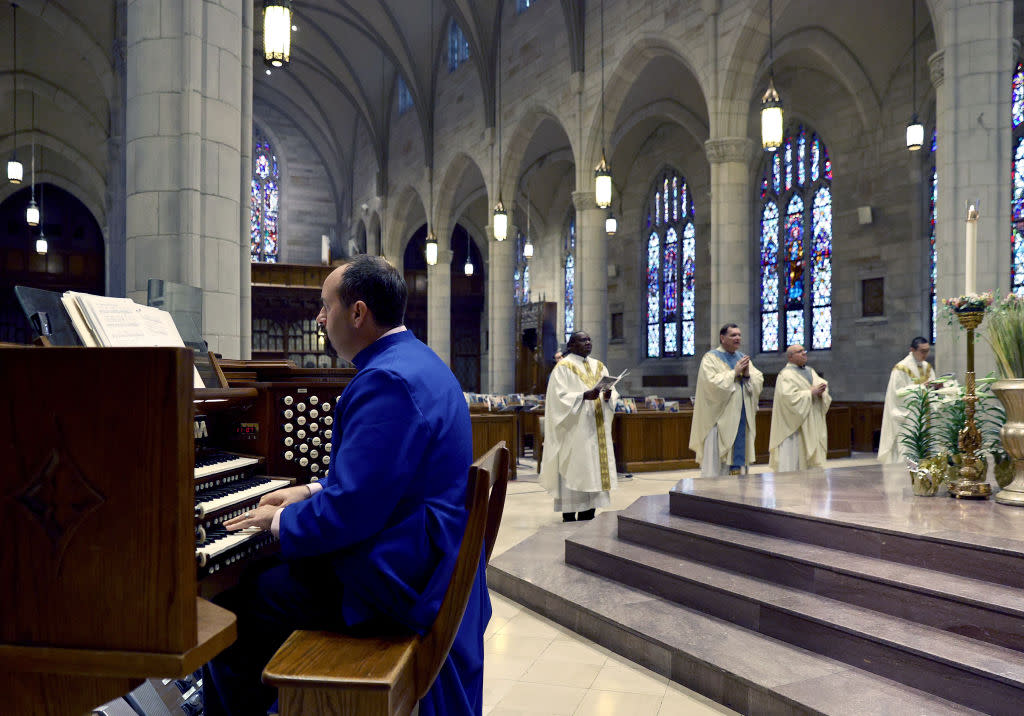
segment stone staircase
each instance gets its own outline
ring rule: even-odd
[[[644,497],[620,513],[604,513],[588,526],[560,525],[533,537],[494,561],[488,578],[492,588],[711,698],[744,713],[913,714],[971,713],[1024,714],[1024,556],[1010,539],[1004,549],[949,537],[935,538],[868,526],[816,519],[673,491],[670,495]]]

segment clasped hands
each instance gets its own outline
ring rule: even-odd
[[[744,356],[739,360],[734,369],[735,376],[737,380],[741,379],[745,377],[749,377],[750,356]]]
[[[611,396],[611,388],[602,391],[597,387],[595,387],[583,393],[583,399],[588,400],[593,400],[597,399],[599,395],[606,401],[610,400]]]
[[[249,511],[224,522],[223,525],[227,531],[233,531],[253,527],[266,531],[270,530],[274,515],[279,509],[308,498],[311,494],[310,488],[305,485],[297,485],[270,492],[262,497],[256,509]]]
[[[811,392],[814,397],[821,397],[827,389],[827,383],[823,382],[816,385],[811,388]]]

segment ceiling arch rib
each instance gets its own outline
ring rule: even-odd
[[[315,97],[315,94],[303,80],[295,79],[291,82],[278,85],[267,83],[254,88],[254,96],[259,97],[264,90],[273,91],[288,99],[292,106],[302,109],[304,115],[321,136],[325,146],[339,158],[344,157],[339,140],[334,131],[335,124],[331,121],[326,110]],[[315,77],[310,78],[315,81]]]

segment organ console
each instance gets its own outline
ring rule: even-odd
[[[222,522],[256,505],[264,494],[289,484],[319,479],[329,467],[334,403],[355,371],[340,369],[299,369],[289,365],[223,361],[230,388],[192,390],[191,351],[174,348],[132,349],[30,348],[0,348],[0,392],[8,406],[0,418],[0,576],[10,588],[0,589],[0,691],[11,698],[5,713],[82,714],[132,690],[148,677],[153,690],[172,682],[188,684],[192,673],[235,639],[234,616],[205,599],[234,581],[246,560],[275,547],[269,532],[226,532]]]

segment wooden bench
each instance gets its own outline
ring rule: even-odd
[[[501,520],[509,471],[510,454],[504,442],[499,442],[470,467],[467,495],[468,521],[451,580],[434,623],[425,635],[394,638],[356,637],[322,631],[295,631],[276,653],[263,672],[263,681],[279,690],[279,716],[358,714],[370,716],[410,715],[431,687],[446,659],[465,611],[475,579],[482,549],[489,561]]]

